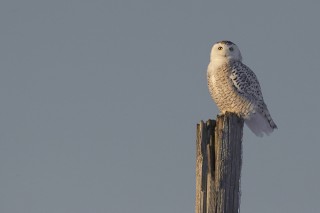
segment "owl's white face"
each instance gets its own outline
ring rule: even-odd
[[[239,49],[236,44],[233,43],[229,41],[222,41],[215,43],[212,48],[210,57],[211,61],[218,60],[232,60],[241,61],[242,59],[242,57]]]

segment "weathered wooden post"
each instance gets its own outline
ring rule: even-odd
[[[209,120],[205,123],[202,121],[197,126],[196,159],[196,200],[195,213],[235,213],[239,212],[240,202],[240,181],[242,158],[242,146],[243,124],[243,120],[233,113],[228,113],[217,117],[217,121]]]

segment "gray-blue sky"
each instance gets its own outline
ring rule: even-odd
[[[245,126],[241,211],[246,212],[289,212],[294,213],[319,211],[318,204],[320,195],[319,144],[319,72],[319,3],[315,1],[306,2],[296,1],[258,1],[226,2],[183,0],[169,1],[141,0],[47,1],[34,0],[26,1],[18,0],[0,2],[0,96],[1,100],[0,145],[0,212],[10,213],[23,212],[37,213],[50,212],[68,213],[107,212],[111,213],[142,212],[193,212],[195,191],[195,125],[201,119],[214,118],[218,111],[206,88],[206,70],[212,43],[224,39],[231,40],[239,46],[246,64],[254,70],[260,81],[265,99],[279,130],[269,137],[257,138]]]

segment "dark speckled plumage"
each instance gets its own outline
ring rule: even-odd
[[[230,41],[224,40],[222,41],[216,43],[218,43],[225,44],[229,46],[230,45],[234,45],[234,43]]]

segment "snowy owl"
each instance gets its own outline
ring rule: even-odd
[[[244,119],[245,123],[252,131],[256,135],[261,137],[265,134],[270,134],[277,127],[272,118],[263,99],[260,86],[256,76],[252,70],[242,63],[242,57],[239,48],[233,43],[229,41],[221,41],[214,44],[212,48],[207,73],[208,86],[211,96],[216,103],[219,109],[223,114],[226,112],[234,112]]]

